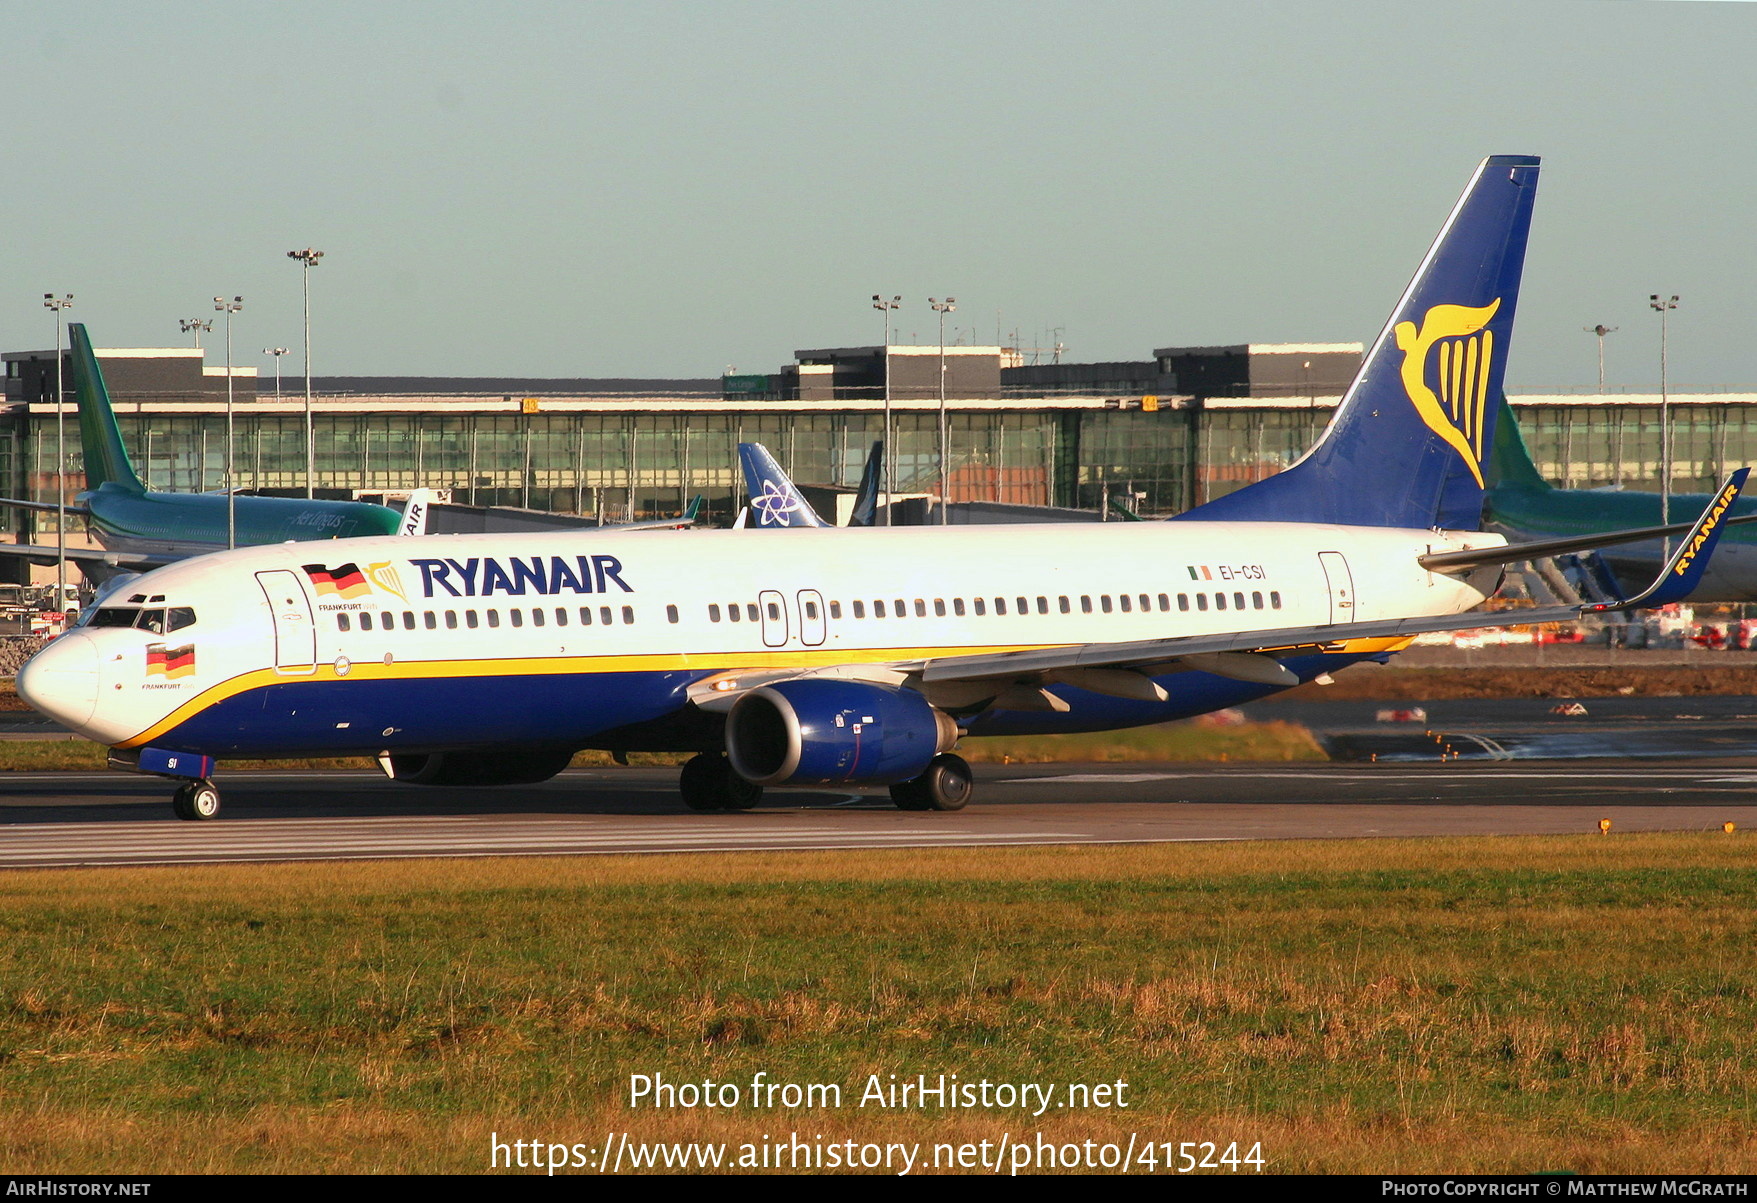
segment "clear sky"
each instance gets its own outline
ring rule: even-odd
[[[956,295],[955,339],[1066,343],[1068,360],[1145,359],[1159,345],[1371,339],[1478,159],[1490,153],[1537,153],[1546,159],[1508,380],[1515,391],[1595,382],[1594,323],[1621,327],[1607,342],[1611,384],[1655,383],[1660,339],[1649,293],[1682,296],[1671,323],[1671,380],[1679,386],[1757,385],[1750,304],[1757,287],[1757,4],[1620,0],[1225,2],[573,2],[28,3],[0,0],[0,86],[4,86],[0,347],[49,346],[54,325],[41,294],[69,292],[99,346],[185,345],[176,319],[211,316],[215,293],[246,297],[234,329],[235,361],[272,370],[263,346],[300,346],[300,270],[284,253],[310,244],[327,253],[313,277],[314,369],[320,374],[659,376],[774,370],[797,348],[877,343],[883,327],[869,296],[903,294],[898,341],[936,341],[928,295]]]

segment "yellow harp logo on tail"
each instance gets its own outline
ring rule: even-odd
[[[1495,351],[1493,333],[1486,328],[1502,301],[1498,298],[1486,306],[1476,308],[1449,304],[1435,306],[1426,311],[1419,331],[1413,322],[1399,322],[1394,331],[1398,349],[1404,353],[1401,375],[1404,389],[1425,424],[1460,453],[1480,487],[1484,482],[1480,466],[1484,455],[1483,434],[1491,365]],[[1428,386],[1429,353],[1436,351],[1435,364],[1438,392]]]

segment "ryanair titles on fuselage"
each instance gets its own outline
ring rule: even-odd
[[[422,573],[422,588],[424,597],[552,596],[566,593],[583,594],[608,592],[612,585],[627,593],[635,590],[621,578],[621,562],[612,555],[579,555],[570,557],[559,556],[413,559],[409,562]]]

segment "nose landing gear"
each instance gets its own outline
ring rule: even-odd
[[[214,819],[221,810],[221,795],[215,786],[205,778],[189,782],[178,789],[172,799],[173,811],[178,819],[191,821]]]
[[[166,778],[179,783],[171,802],[174,813],[180,820],[199,821],[216,818],[221,808],[221,795],[210,779],[216,763],[211,756],[149,747],[135,749],[111,748],[107,764],[112,769]]]

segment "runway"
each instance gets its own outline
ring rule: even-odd
[[[368,773],[240,773],[221,778],[226,812],[212,823],[186,823],[171,818],[166,782],[116,773],[43,773],[0,776],[0,868],[440,857],[534,856],[1239,840],[1588,833],[1609,817],[1615,831],[1757,828],[1757,760],[1743,758],[1664,764],[1601,760],[1560,765],[1503,764],[1131,765],[978,766],[978,799],[962,813],[899,812],[881,791],[772,791],[753,812],[696,815],[677,802],[674,770],[638,768],[570,772],[542,786],[474,790],[409,788]]]

